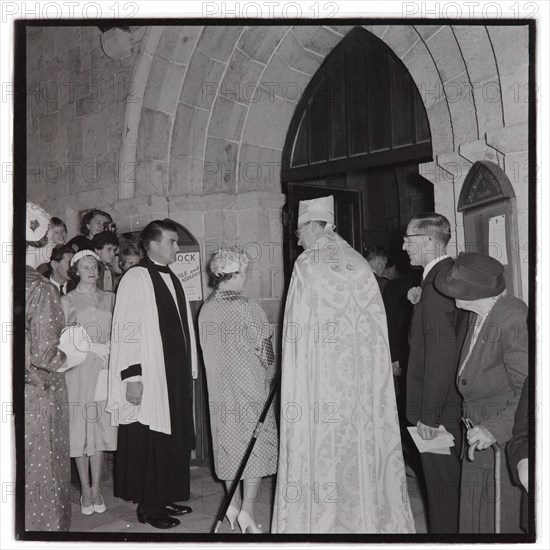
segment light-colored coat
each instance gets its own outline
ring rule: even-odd
[[[111,412],[112,425],[127,424],[138,422],[148,426],[151,430],[171,434],[170,414],[162,342],[159,326],[158,313],[152,281],[146,268],[136,266],[129,270],[121,280],[117,293],[112,326],[108,401],[107,410]],[[121,380],[121,373],[129,366],[140,363],[142,370],[143,391],[141,404],[137,407],[126,400],[126,388],[128,380]],[[197,357],[196,342],[193,323],[189,323],[192,369],[193,378],[197,378]],[[186,297],[187,318],[192,319],[189,303]]]

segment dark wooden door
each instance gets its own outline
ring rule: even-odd
[[[299,201],[306,200],[332,195],[334,199],[336,232],[360,253],[362,248],[361,197],[361,191],[324,186],[322,182],[317,181],[308,183],[288,183],[287,201],[284,218],[285,244],[285,273],[288,282],[295,260],[302,251],[302,248],[298,246],[294,232],[297,228]]]
[[[282,191],[288,195],[285,243],[285,275],[289,275],[298,252],[294,233],[298,200],[325,195],[328,187],[334,188],[343,195],[343,188],[362,192],[361,205],[355,210],[343,199],[339,200],[342,218],[348,215],[349,221],[338,220],[338,232],[362,253],[361,243],[384,246],[395,263],[408,267],[408,257],[402,250],[401,236],[412,213],[433,210],[433,186],[418,174],[418,164],[432,160],[431,134],[425,107],[420,93],[406,67],[394,52],[378,37],[361,27],[354,27],[329,54],[308,85],[295,110],[283,149],[281,173]],[[320,187],[317,195],[309,188],[299,189],[297,183]],[[363,226],[359,231],[350,230],[362,221]]]

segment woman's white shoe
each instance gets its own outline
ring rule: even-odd
[[[85,515],[90,515],[94,513],[94,507],[93,503],[89,506],[84,506],[82,503],[82,496],[80,497],[81,513]]]
[[[99,498],[101,499],[101,504],[96,504],[93,500],[93,508],[94,512],[99,513],[104,513],[107,509],[103,498],[101,494],[99,494]]]
[[[260,533],[264,533],[261,525],[255,523],[255,522],[248,513],[241,510],[238,515],[237,519],[237,523],[238,523],[242,533],[247,533],[249,529],[251,533],[257,534]]]
[[[231,531],[234,531],[234,524],[236,519],[239,514],[239,509],[235,507],[231,506],[229,506],[226,512],[226,518],[227,518],[229,522],[231,527]]]

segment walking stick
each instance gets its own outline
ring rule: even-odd
[[[241,463],[238,471],[234,479],[226,500],[222,506],[218,515],[216,523],[213,530],[213,533],[217,533],[238,486],[241,480],[241,477],[244,471],[257,439],[261,433],[263,427],[263,423],[266,417],[276,392],[281,374],[281,368],[279,368],[268,397],[255,428],[253,434]]]
[[[501,457],[501,450],[499,445],[496,441],[492,446],[494,451],[494,458],[495,472],[494,476],[495,480],[495,533],[500,533],[501,527]]]

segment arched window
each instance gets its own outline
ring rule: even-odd
[[[426,112],[418,90],[410,74],[402,62],[384,42],[363,28],[355,27],[328,56],[312,79],[298,105],[290,125],[283,153],[282,181],[295,181],[407,161],[425,162],[432,159],[431,137]]]

